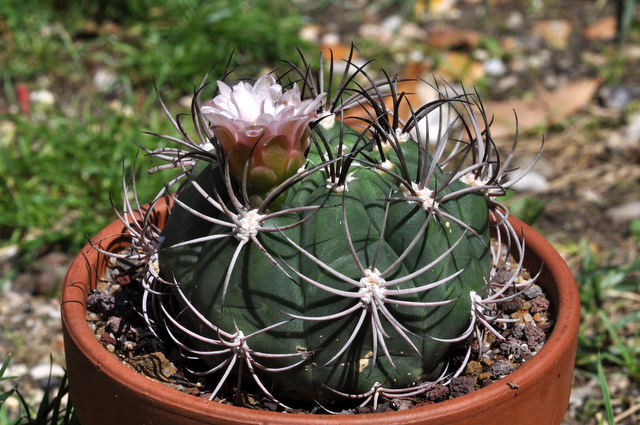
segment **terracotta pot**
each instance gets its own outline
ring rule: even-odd
[[[212,402],[182,393],[150,380],[125,366],[103,347],[90,330],[85,320],[87,296],[105,269],[108,259],[87,245],[76,258],[68,271],[62,291],[62,316],[70,395],[80,421],[87,425],[134,425],[250,424],[421,424],[492,425],[522,423],[552,425],[561,423],[569,402],[577,343],[580,303],[576,284],[565,262],[545,239],[518,219],[511,218],[511,224],[524,236],[526,243],[525,266],[534,271],[545,263],[539,282],[548,292],[556,322],[549,339],[539,353],[507,377],[475,392],[443,403],[396,412],[352,416],[304,415],[256,411]],[[128,245],[121,222],[116,221],[100,232],[92,241],[107,250],[116,250]],[[158,224],[163,226],[167,213],[166,203],[162,202],[156,208]]]

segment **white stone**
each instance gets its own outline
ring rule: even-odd
[[[16,257],[19,251],[19,249],[17,245],[9,245],[4,247],[0,247],[0,261],[4,260],[8,260],[12,259]]]
[[[384,19],[381,25],[382,28],[389,31],[396,31],[402,27],[403,23],[403,18],[398,15],[390,15]]]
[[[17,129],[16,124],[11,121],[0,121],[0,148],[5,148],[9,146],[13,139],[16,133]]]
[[[640,201],[631,201],[626,203],[619,206],[613,207],[607,210],[605,214],[612,221],[618,223],[623,223],[633,221],[631,220],[640,218]]]
[[[47,106],[52,106],[55,102],[55,97],[53,93],[47,90],[36,90],[29,93],[29,99],[32,103],[37,104],[41,104]]]
[[[32,368],[29,372],[30,378],[36,381],[47,380],[50,376],[53,378],[60,378],[64,376],[65,370],[61,366],[54,364],[44,363],[36,366]]]
[[[543,191],[547,189],[549,185],[547,178],[544,175],[537,171],[532,171],[527,174],[520,180],[513,185],[512,188],[517,191],[525,192],[532,191]]]
[[[505,74],[507,70],[507,68],[505,64],[501,58],[493,57],[495,58],[490,58],[484,61],[483,65],[487,74],[493,76],[501,76]]]
[[[96,88],[100,91],[105,91],[110,89],[113,84],[115,84],[117,77],[114,73],[104,68],[99,68],[96,72],[93,77],[93,82]]]

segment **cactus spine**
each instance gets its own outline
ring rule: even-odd
[[[199,139],[192,140],[178,121],[173,121],[182,137],[160,136],[180,144],[179,149],[147,151],[183,172],[170,217],[158,238],[157,254],[152,254],[146,284],[156,302],[154,323],[162,323],[187,356],[203,358],[218,381],[213,398],[226,380],[252,378],[267,395],[279,401],[295,399],[331,403],[350,398],[370,399],[374,393],[390,396],[416,393],[461,371],[451,367],[452,350],[469,342],[472,334],[499,317],[494,306],[510,283],[498,285],[491,280],[500,267],[496,250],[491,248],[489,216],[505,228],[503,246],[515,244],[516,235],[505,220],[507,212],[494,198],[513,182],[505,178],[510,155],[503,164],[492,141],[480,102],[472,96],[440,93],[440,99],[415,108],[406,122],[399,121],[399,106],[407,101],[393,78],[376,84],[361,69],[347,70],[336,93],[321,94],[307,71],[293,67],[305,89],[302,96],[297,84],[263,76],[254,86],[245,83],[232,89],[219,81],[218,96],[202,105],[196,94],[191,112]],[[436,128],[422,127],[430,114],[447,112],[452,116]],[[343,114],[356,105],[366,104],[366,118],[349,120]],[[367,87],[349,85],[358,75],[372,84]],[[168,292],[177,300],[177,308],[166,301]],[[252,97],[244,111],[242,97]]]

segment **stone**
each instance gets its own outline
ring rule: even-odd
[[[630,201],[618,206],[610,208],[605,212],[606,217],[613,222],[617,224],[622,224],[631,222],[632,220],[640,218],[640,201]]]
[[[455,398],[475,391],[475,383],[473,377],[463,376],[459,376],[452,379],[450,385],[451,397]]]
[[[482,62],[486,73],[491,76],[502,76],[507,72],[507,68],[504,62],[501,58],[493,57],[495,58],[490,58]]]
[[[97,90],[104,92],[111,90],[116,83],[118,78],[116,74],[107,69],[103,67],[99,67],[95,72],[93,76],[93,83]]]
[[[448,399],[451,393],[449,388],[443,385],[437,384],[425,392],[425,398],[432,402],[436,402],[443,401]]]
[[[513,338],[519,339],[523,337],[524,335],[524,329],[523,325],[519,324],[518,324],[513,327],[511,334]]]
[[[48,378],[49,376],[62,378],[65,374],[65,370],[60,365],[47,363],[42,363],[32,368],[29,372],[30,377],[35,380],[44,379]]]
[[[481,363],[477,361],[469,361],[469,362],[466,367],[466,372],[467,374],[472,376],[476,376],[480,375],[483,371],[483,369]]]
[[[493,379],[499,379],[507,375],[515,370],[515,368],[509,361],[503,360],[499,360],[491,366],[489,370]]]
[[[626,86],[604,85],[599,91],[599,96],[602,103],[605,107],[618,110],[622,110],[626,108],[629,103],[640,98],[640,86]]]
[[[533,284],[528,287],[523,291],[523,295],[526,300],[532,300],[543,295],[543,292],[540,286]]]
[[[524,327],[525,335],[527,341],[527,345],[532,349],[534,349],[544,342],[546,337],[545,332],[541,329],[535,325],[531,323],[527,323]]]
[[[100,341],[105,347],[109,345],[115,346],[117,343],[117,341],[113,335],[109,333],[105,332],[103,332],[100,337]]]
[[[512,301],[507,302],[503,305],[503,309],[505,313],[510,315],[519,311],[521,307],[521,305],[518,301],[514,300]]]
[[[502,269],[493,277],[493,281],[498,284],[505,284],[510,281],[514,277],[514,273],[512,271],[504,269]]]
[[[40,104],[46,106],[51,106],[55,104],[55,97],[53,93],[48,90],[34,90],[29,93],[29,101],[35,104]]]
[[[113,296],[102,293],[97,292],[89,295],[87,301],[87,309],[96,313],[105,318],[111,315],[115,310],[115,300]]]
[[[606,144],[607,149],[617,155],[623,157],[630,162],[640,162],[640,111],[636,111],[627,118],[627,124],[621,132],[614,133],[607,139]]]
[[[413,407],[413,403],[409,400],[405,400],[399,398],[394,401],[395,406],[398,411],[407,410]]]
[[[546,177],[541,173],[537,171],[531,171],[520,179],[519,181],[512,185],[513,189],[520,192],[540,192],[545,191],[549,187],[549,183]]]
[[[311,43],[317,43],[320,39],[321,35],[324,30],[321,25],[313,24],[309,24],[302,27],[299,32],[298,35],[301,39]],[[188,96],[189,105],[193,96]]]
[[[530,313],[534,314],[546,311],[548,310],[550,303],[548,299],[541,297],[537,297],[531,301]]]
[[[30,378],[37,383],[38,386],[42,389],[52,388],[58,386],[65,374],[64,368],[60,365],[47,363],[42,363],[30,369],[29,374]]]

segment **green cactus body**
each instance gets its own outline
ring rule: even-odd
[[[178,283],[180,291],[211,324],[229,334],[250,335],[279,322],[286,322],[245,341],[254,353],[286,354],[299,353],[307,360],[293,368],[277,372],[270,371],[300,361],[300,357],[259,357],[263,370],[256,371],[280,397],[328,402],[340,399],[337,392],[362,395],[381,382],[388,388],[406,388],[438,378],[446,367],[453,343],[436,340],[455,339],[471,324],[471,291],[480,291],[490,279],[488,208],[486,199],[478,191],[462,194],[437,205],[437,210],[444,211],[470,227],[473,232],[407,198],[397,177],[368,165],[380,159],[380,154],[371,149],[352,154],[361,160],[351,163],[346,190],[328,190],[326,170],[314,171],[288,189],[278,214],[260,224],[273,231],[260,231],[244,244],[232,234],[233,228],[196,217],[177,204],[163,229],[164,242],[158,256],[163,279]],[[226,213],[215,208],[194,187],[193,181],[207,191],[218,192],[230,211],[238,214],[221,182],[223,177],[217,165],[200,161],[193,170],[193,178],[179,194],[179,201],[208,216],[229,222]],[[384,275],[383,283],[420,271],[415,277],[379,291],[383,308],[366,301],[365,291],[353,285],[366,279],[362,272],[375,269]],[[408,178],[417,179],[420,146],[411,140],[400,144]],[[364,145],[361,134],[345,129],[341,138],[339,132],[322,130],[334,150],[340,142],[349,150]],[[221,339],[220,332],[207,326],[193,314],[184,314],[180,320],[188,327],[214,340]],[[431,289],[393,295],[390,291],[423,286],[453,275],[460,270],[464,270],[454,278]],[[457,179],[438,191],[439,197],[466,187]],[[401,161],[392,149],[385,155],[394,165],[392,172],[400,175]],[[447,174],[438,169],[431,179],[429,190],[446,180]],[[216,234],[229,235],[201,243],[174,245]],[[215,366],[226,359],[223,354],[204,356]],[[323,160],[312,148],[307,163],[318,164]],[[232,263],[233,267],[225,293],[224,283]],[[441,306],[428,306],[422,304],[450,300]],[[451,251],[442,261],[434,261],[453,246]],[[317,205],[316,209],[295,210],[296,208]],[[402,262],[384,274],[401,256]],[[358,260],[354,259],[349,239]]]

